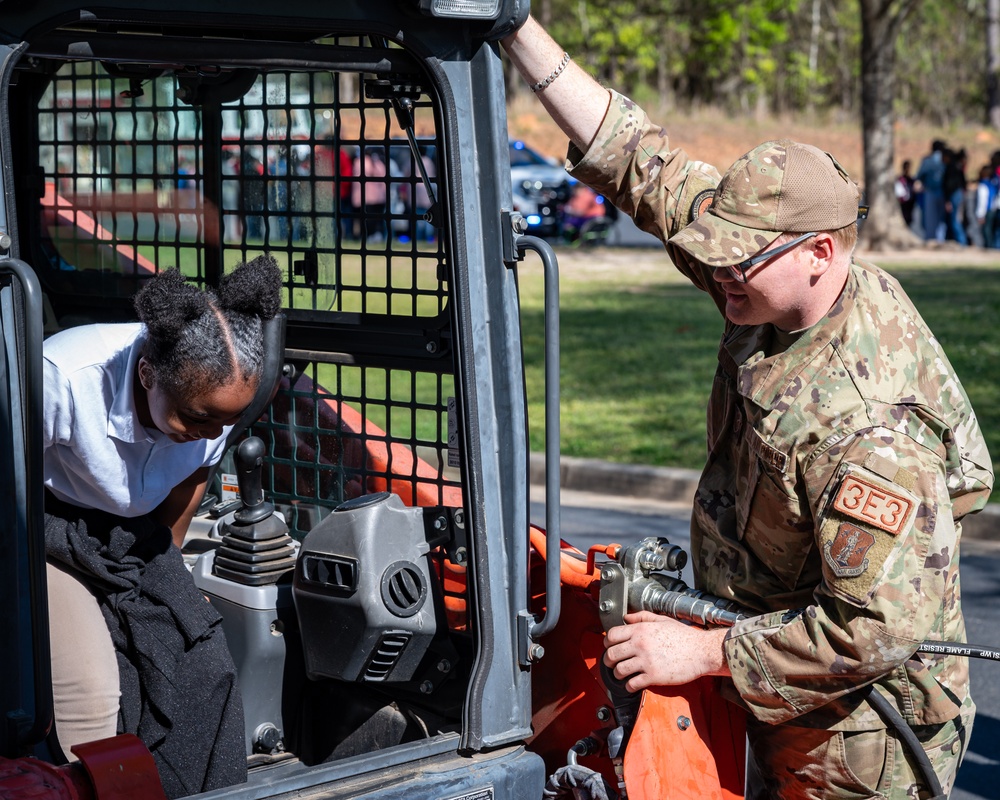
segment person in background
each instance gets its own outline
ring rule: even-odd
[[[318,217],[337,219],[338,223],[331,229],[330,224],[319,224],[319,219],[314,219],[314,235],[317,245],[325,247],[332,246],[333,237],[338,236],[344,240],[358,238],[355,231],[356,215],[352,200],[352,178],[355,160],[347,147],[336,145],[333,135],[327,135],[313,147],[313,173],[317,179],[313,187],[314,207]]]
[[[221,166],[222,176],[222,201],[224,220],[223,232],[224,242],[229,244],[240,243],[243,234],[242,217],[240,203],[242,190],[241,169],[241,161],[239,149],[233,146],[223,147],[223,156]]]
[[[340,214],[340,228],[343,238],[354,238],[355,217],[357,212],[356,207],[353,203],[353,195],[352,182],[349,177],[354,174],[355,160],[345,147],[338,147],[337,152],[337,173],[339,177],[338,190],[338,206]]]
[[[244,223],[244,233],[247,239],[262,240],[264,236],[264,220],[262,214],[266,207],[266,181],[264,164],[252,151],[261,149],[243,146],[241,156],[241,167],[242,185],[241,198],[242,204],[240,209]]]
[[[569,199],[563,208],[563,221],[562,226],[564,236],[571,241],[579,235],[584,225],[590,220],[604,217],[606,213],[604,198],[600,196],[584,183],[575,183]]]
[[[860,192],[841,165],[821,149],[786,139],[761,143],[724,172],[683,152],[633,101],[598,84],[531,17],[502,43],[511,61],[570,140],[567,162],[572,173],[665,243],[672,265],[713,301],[721,316],[719,358],[708,406],[708,457],[696,493],[691,524],[691,551],[696,587],[750,609],[754,615],[730,629],[703,629],[647,612],[632,613],[607,633],[604,663],[630,692],[720,675],[728,696],[748,710],[747,800],[818,798],[914,798],[927,792],[915,761],[878,711],[888,703],[913,726],[941,784],[949,791],[964,753],[974,714],[965,659],[917,654],[922,640],[964,641],[958,561],[962,518],[985,505],[993,484],[992,463],[971,405],[937,340],[894,278],[876,266],[854,259]]]
[[[286,143],[268,145],[266,171],[268,177],[267,182],[268,233],[268,241],[283,241],[287,239],[289,231],[288,219],[289,167],[288,149]]]
[[[313,190],[315,183],[312,179],[313,171],[312,147],[305,143],[295,143],[291,148],[290,175],[291,173],[290,188],[291,233],[293,242],[305,242],[308,246],[312,246]]]
[[[978,180],[969,184],[966,195],[966,218],[968,222],[969,237],[972,244],[978,247],[987,247],[987,218],[993,202],[993,187],[991,181],[991,170],[988,164],[980,168]]]
[[[899,202],[901,211],[907,227],[911,226],[913,222],[913,213],[916,197],[914,186],[915,181],[911,173],[912,162],[908,160],[903,160],[901,170],[894,183],[894,192]]]
[[[374,242],[386,241],[389,233],[386,217],[387,205],[387,168],[382,156],[376,148],[366,148],[354,164],[354,179],[351,185],[351,199],[352,205],[360,216],[361,224],[360,239]]]
[[[968,241],[963,216],[964,202],[967,180],[965,174],[967,163],[967,155],[964,148],[958,151],[944,150],[944,157],[945,169],[943,180],[943,188],[947,218],[948,238],[954,240],[963,246],[968,246]]]
[[[945,167],[944,157],[945,143],[940,140],[934,140],[929,154],[922,159],[914,180],[919,184],[921,196],[921,211],[924,229],[924,238],[929,241],[944,241],[947,227],[946,220],[944,187],[943,186]]]
[[[1000,248],[1000,151],[994,151],[991,155],[989,166],[990,172],[989,180],[991,197],[990,205],[986,215],[985,232],[986,248]]]

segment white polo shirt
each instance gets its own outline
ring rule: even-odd
[[[44,389],[44,484],[56,497],[81,507],[97,509],[130,518],[151,512],[168,496],[169,491],[199,468],[220,461],[231,425],[216,439],[177,443],[158,430],[145,428],[138,422],[133,393],[133,378],[146,333],[142,323],[89,325],[68,329],[46,339],[43,349]]]

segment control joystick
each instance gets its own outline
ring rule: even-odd
[[[273,503],[265,500],[262,484],[265,448],[261,438],[249,437],[238,446],[236,454],[237,480],[241,502],[240,508],[234,513],[232,521],[224,523],[221,528],[222,542],[214,557],[213,574],[248,586],[258,586],[276,583],[295,566],[295,545],[282,518],[274,512]]]
[[[265,500],[262,484],[262,475],[265,450],[263,441],[257,436],[246,438],[238,447],[235,455],[238,490],[242,504],[233,517],[240,524],[249,525],[258,523],[271,516],[275,510],[273,504]]]

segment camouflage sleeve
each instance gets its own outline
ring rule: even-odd
[[[640,228],[656,236],[663,242],[686,226],[710,203],[721,175],[713,165],[691,159],[682,149],[671,149],[667,132],[650,121],[643,110],[626,97],[612,91],[612,99],[604,121],[588,151],[584,153],[571,144],[567,158],[567,167],[573,176],[608,198],[624,213],[630,216]],[[679,268],[701,288],[705,288],[703,275],[678,264]]]
[[[912,703],[906,692],[916,691],[911,673],[917,665],[921,696],[921,722],[945,721],[958,715],[958,704],[966,692],[967,667],[954,658],[909,661],[922,640],[964,640],[965,633],[960,610],[957,550],[959,533],[953,518],[947,483],[944,445],[935,448],[888,429],[874,428],[832,448],[812,465],[806,478],[819,488],[810,500],[823,576],[807,608],[765,614],[736,625],[727,636],[725,650],[736,688],[757,719],[777,725],[833,702],[876,680],[883,688],[906,684],[899,696]]]

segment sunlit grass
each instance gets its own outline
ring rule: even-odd
[[[664,257],[662,274],[650,279],[648,272],[635,276],[628,269],[580,275],[564,272],[561,278],[561,450],[564,455],[604,459],[617,462],[701,469],[706,455],[705,410],[716,364],[722,319],[709,299],[679,278]],[[988,443],[996,470],[1000,460],[1000,267],[942,265],[895,265],[889,268],[899,279],[943,345],[971,399]],[[541,270],[522,269],[520,279],[531,449],[544,450],[542,306]]]
[[[563,271],[561,278],[561,420],[562,454],[628,463],[701,468],[705,457],[705,408],[715,368],[721,321],[713,304],[676,274],[663,256],[662,270],[651,272],[618,267]],[[975,407],[996,467],[1000,462],[1000,332],[994,323],[1000,309],[1000,266],[941,264],[897,264],[890,266],[944,346]],[[298,309],[427,317],[439,313],[437,261],[433,256],[395,260],[392,252],[378,257],[347,253],[320,261],[316,288],[295,287],[285,302]],[[520,279],[531,449],[544,448],[542,297],[541,269],[521,268]],[[393,426],[394,434],[434,441],[441,437],[441,419],[420,419],[388,411],[394,399],[368,398],[360,370],[343,370],[338,379],[329,367],[321,367],[321,383],[349,402],[365,402],[365,415],[379,427]],[[197,252],[191,248],[177,251],[185,274],[198,275]],[[431,375],[417,375],[415,390],[419,397],[430,397],[438,390]],[[265,251],[228,249],[225,256],[225,269]],[[277,250],[273,253],[288,275],[298,255]],[[599,250],[589,258],[602,259]]]

